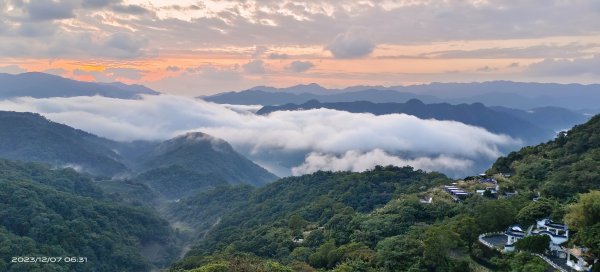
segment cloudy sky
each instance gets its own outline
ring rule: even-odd
[[[504,79],[522,81],[597,83],[600,73],[600,0],[402,0],[362,1],[332,0],[306,1],[268,0],[254,1],[78,0],[0,0],[0,72],[11,73],[42,71],[81,80],[141,83],[167,93],[191,96],[248,88],[257,85],[286,86],[313,82],[329,87],[343,87],[353,85],[401,85],[432,82],[465,82]]]

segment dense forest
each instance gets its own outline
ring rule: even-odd
[[[556,139],[536,146],[526,147],[505,157],[500,157],[488,172],[492,174],[499,173],[509,174],[514,187],[531,191],[539,191],[545,195],[562,199],[574,198],[577,193],[582,193],[592,190],[600,190],[600,115],[597,115],[585,124],[579,125],[568,131],[560,133]]]
[[[245,183],[259,186],[278,178],[237,152],[225,141],[200,132],[191,132],[162,142],[150,141],[119,142],[100,137],[93,134],[51,121],[36,113],[0,111],[0,158],[45,163],[58,168],[70,167],[80,172],[107,179],[114,177],[125,178],[147,186],[163,199],[176,199],[212,187],[221,185]],[[108,187],[115,193],[118,189],[119,185],[123,185],[123,190],[128,190],[129,184],[112,182]]]
[[[339,173],[323,172],[297,177],[285,178],[257,189],[248,186],[222,187],[201,193],[169,206],[171,219],[196,231],[198,241],[185,258],[171,265],[171,271],[446,271],[546,271],[552,268],[540,258],[527,254],[546,250],[538,238],[528,238],[518,244],[519,253],[500,254],[481,245],[477,240],[478,234],[505,230],[508,226],[516,223],[527,226],[542,218],[548,218],[569,224],[574,234],[568,244],[589,247],[591,258],[600,257],[600,191],[596,191],[600,186],[599,155],[600,139],[600,115],[585,124],[578,126],[547,143],[512,153],[498,160],[487,173],[498,179],[501,192],[519,192],[511,197],[503,197],[472,195],[459,202],[455,201],[439,187],[453,182],[442,175],[414,170],[408,167],[379,167],[363,173]],[[473,187],[473,177],[459,182]],[[429,197],[434,200],[429,203],[421,201]],[[600,270],[597,264],[593,271]]]
[[[486,174],[498,181],[498,193],[473,194],[457,200],[443,189],[443,185],[455,184],[468,191],[485,188],[477,176],[455,181],[439,173],[430,173],[408,167],[380,166],[366,172],[318,172],[308,175],[283,178],[260,187],[221,180],[222,175],[193,171],[194,150],[187,145],[202,134],[191,135],[192,139],[179,138],[158,147],[147,158],[148,171],[127,179],[111,179],[89,176],[70,169],[60,169],[37,163],[0,160],[0,271],[146,271],[165,267],[170,271],[503,271],[550,271],[551,267],[542,259],[529,253],[545,252],[548,242],[543,237],[522,239],[516,246],[520,251],[505,254],[489,249],[478,242],[478,234],[503,231],[512,224],[530,225],[542,217],[569,224],[572,235],[567,245],[589,247],[589,258],[600,257],[600,151],[600,115],[586,123],[561,134],[554,140],[534,147],[528,147],[498,159]],[[36,264],[11,262],[9,256],[86,256],[87,263]],[[192,145],[199,150],[214,148],[209,142],[202,141],[200,145]]]
[[[71,169],[53,170],[46,166],[38,164],[0,160],[0,257],[0,271],[145,271],[168,264],[177,254],[175,234],[171,230],[168,223],[151,210],[128,206],[106,194],[88,177],[79,174]],[[11,263],[11,257],[25,256],[30,257],[41,256],[86,257],[86,263]]]
[[[451,181],[438,174],[428,174],[408,168],[380,167],[371,171],[360,173],[336,173],[320,172],[307,176],[284,179],[259,189],[244,187],[221,188],[202,193],[172,206],[171,211],[180,220],[196,229],[207,230],[198,234],[201,239],[185,258],[172,266],[173,271],[197,269],[201,271],[248,271],[233,269],[240,263],[260,261],[262,266],[253,271],[313,271],[317,269],[340,271],[470,271],[482,266],[475,259],[498,271],[510,271],[525,264],[539,269],[526,271],[544,271],[546,263],[526,255],[510,258],[497,257],[493,263],[485,258],[483,250],[475,241],[479,233],[501,230],[514,223],[519,213],[526,214],[531,202],[525,195],[508,199],[490,199],[474,195],[462,203],[457,203],[436,187]],[[430,204],[421,203],[419,196],[425,191],[436,199]],[[279,270],[262,270],[274,263],[278,264]],[[561,214],[552,208],[544,215]],[[220,266],[226,266],[226,270],[213,270]]]

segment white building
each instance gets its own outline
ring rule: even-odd
[[[550,237],[550,241],[549,248],[552,254],[557,256],[561,258],[567,258],[566,253],[560,245],[568,241],[569,237],[569,231],[567,226],[563,224],[556,223],[551,220],[546,218],[538,221],[537,222],[534,229],[531,232],[532,235],[546,235]]]
[[[484,195],[486,191],[489,191],[492,195],[496,195],[497,193],[497,188],[498,186],[494,187],[486,187],[485,189],[481,190],[476,190],[476,193],[482,196]]]
[[[469,196],[469,193],[458,187],[454,185],[445,185],[444,188],[445,191],[450,194],[455,201],[459,201],[464,198]]]
[[[526,234],[523,230],[519,225],[511,225],[513,226],[509,226],[505,234],[507,237],[507,242],[504,247],[504,251],[509,252],[514,251],[515,247],[515,243],[526,236]]]

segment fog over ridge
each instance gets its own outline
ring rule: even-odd
[[[0,101],[0,109],[5,110],[37,112],[52,120],[108,138],[121,141],[140,140],[163,140],[191,131],[200,131],[228,141],[235,149],[279,175],[310,173],[319,170],[345,170],[360,171],[371,168],[377,164],[402,166],[409,165],[419,169],[440,171],[445,173],[468,172],[477,161],[494,159],[502,154],[504,150],[509,150],[522,144],[520,140],[489,132],[484,129],[453,121],[424,120],[405,114],[375,115],[367,113],[355,113],[326,109],[318,109],[302,111],[282,111],[263,116],[252,113],[254,107],[237,107],[233,105],[220,105],[197,99],[170,95],[146,96],[139,100],[129,100],[101,97],[82,97],[37,99],[24,97]]]

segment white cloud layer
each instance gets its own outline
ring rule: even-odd
[[[398,156],[391,155],[380,149],[375,149],[368,152],[363,152],[352,150],[346,152],[340,156],[315,152],[309,154],[302,165],[295,167],[291,169],[293,175],[299,175],[312,173],[320,170],[361,172],[373,168],[378,165],[389,165],[402,166],[409,165],[416,168],[428,171],[462,171],[467,170],[473,166],[473,161],[464,159],[459,159],[442,155],[435,157],[421,157],[414,159],[404,159]]]
[[[288,174],[293,166],[295,173],[307,173],[318,169],[339,170],[363,170],[378,164],[410,165],[427,170],[464,170],[483,158],[489,160],[501,155],[501,151],[519,145],[518,141],[507,136],[494,134],[483,129],[451,121],[423,120],[410,115],[398,114],[376,116],[371,114],[361,114],[325,109],[274,112],[267,116],[253,114],[254,107],[234,107],[230,105],[220,105],[189,98],[167,95],[147,96],[140,100],[125,100],[101,97],[50,98],[46,99],[22,98],[0,101],[0,110],[7,110],[37,112],[52,120],[109,138],[122,141],[139,139],[150,140],[162,140],[190,131],[201,131],[226,140],[238,150],[252,159],[258,161],[271,170],[285,168]]]

